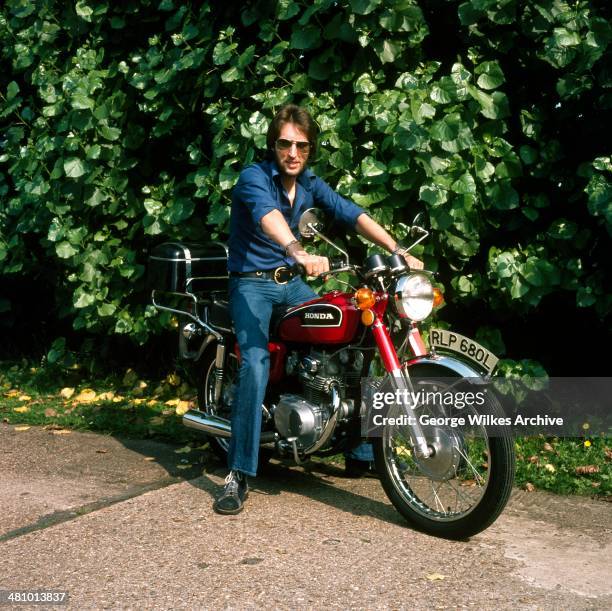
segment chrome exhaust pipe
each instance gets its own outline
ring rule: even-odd
[[[209,414],[196,410],[188,410],[183,416],[183,423],[185,426],[199,430],[216,437],[231,438],[231,424],[230,420],[215,415]]]
[[[198,410],[189,410],[183,416],[183,424],[189,428],[194,428],[215,437],[229,438],[232,436],[231,427],[231,421],[216,415],[208,414]],[[279,435],[274,431],[263,431],[260,437],[260,444],[273,443],[279,439]]]

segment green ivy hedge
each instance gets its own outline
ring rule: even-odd
[[[548,294],[572,294],[576,307],[593,310],[601,320],[610,313],[612,299],[604,281],[609,278],[612,217],[612,171],[609,112],[612,105],[611,24],[606,2],[549,0],[353,0],[206,2],[163,0],[104,1],[5,0],[0,11],[0,279],[35,278],[39,288],[55,291],[55,307],[49,324],[69,320],[74,329],[97,335],[124,334],[143,344],[167,322],[147,305],[145,270],[147,249],[163,239],[199,240],[227,235],[230,192],[243,165],[263,156],[267,123],[280,104],[291,101],[308,106],[321,126],[321,146],[314,170],[403,239],[415,212],[426,209],[434,234],[422,252],[429,268],[438,269],[450,292],[467,311],[477,302],[487,308],[478,337],[500,352],[504,343],[495,328],[502,317],[510,334],[519,316],[530,314]],[[22,305],[11,295],[0,298],[0,310],[7,315]]]

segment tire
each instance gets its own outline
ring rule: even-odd
[[[198,406],[199,410],[206,413],[215,415],[231,420],[231,407],[238,375],[238,361],[236,355],[229,351],[226,360],[226,367],[224,372],[220,403],[219,407],[214,405],[216,346],[214,344],[206,349],[199,362],[199,371],[197,388]],[[229,438],[224,438],[207,435],[212,450],[224,465],[228,463]],[[258,471],[262,469],[273,455],[272,451],[267,448],[259,448]]]
[[[493,428],[484,425],[468,427],[435,426],[423,428],[427,442],[439,449],[432,459],[420,459],[416,457],[405,427],[385,424],[381,428],[382,436],[373,440],[375,462],[384,490],[395,507],[413,527],[432,535],[452,539],[465,539],[485,529],[495,521],[507,503],[514,479],[515,462],[513,441],[506,427]],[[415,390],[442,392],[450,386],[449,379],[413,378]],[[505,416],[498,400],[491,392],[487,392],[485,405],[477,410],[498,417]],[[447,414],[448,406],[434,405],[416,406],[417,417],[422,414],[433,416]]]

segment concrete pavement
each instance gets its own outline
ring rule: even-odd
[[[214,515],[210,505],[223,480],[224,470],[206,451],[176,452],[181,448],[149,441],[133,442],[90,433],[65,433],[34,427],[21,432],[6,423],[0,426],[0,590],[68,590],[70,609],[257,609],[261,608],[402,609],[468,608],[499,609],[612,609],[612,503],[516,490],[505,512],[491,528],[466,542],[443,541],[411,530],[387,500],[377,479],[345,480],[334,466],[317,463],[308,470],[273,463],[254,483],[244,513],[230,517]]]

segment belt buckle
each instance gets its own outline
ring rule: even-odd
[[[282,285],[287,284],[290,278],[283,280],[280,279],[281,275],[282,274],[289,271],[289,267],[282,266],[277,268],[273,271],[273,280],[274,280],[276,284]]]

